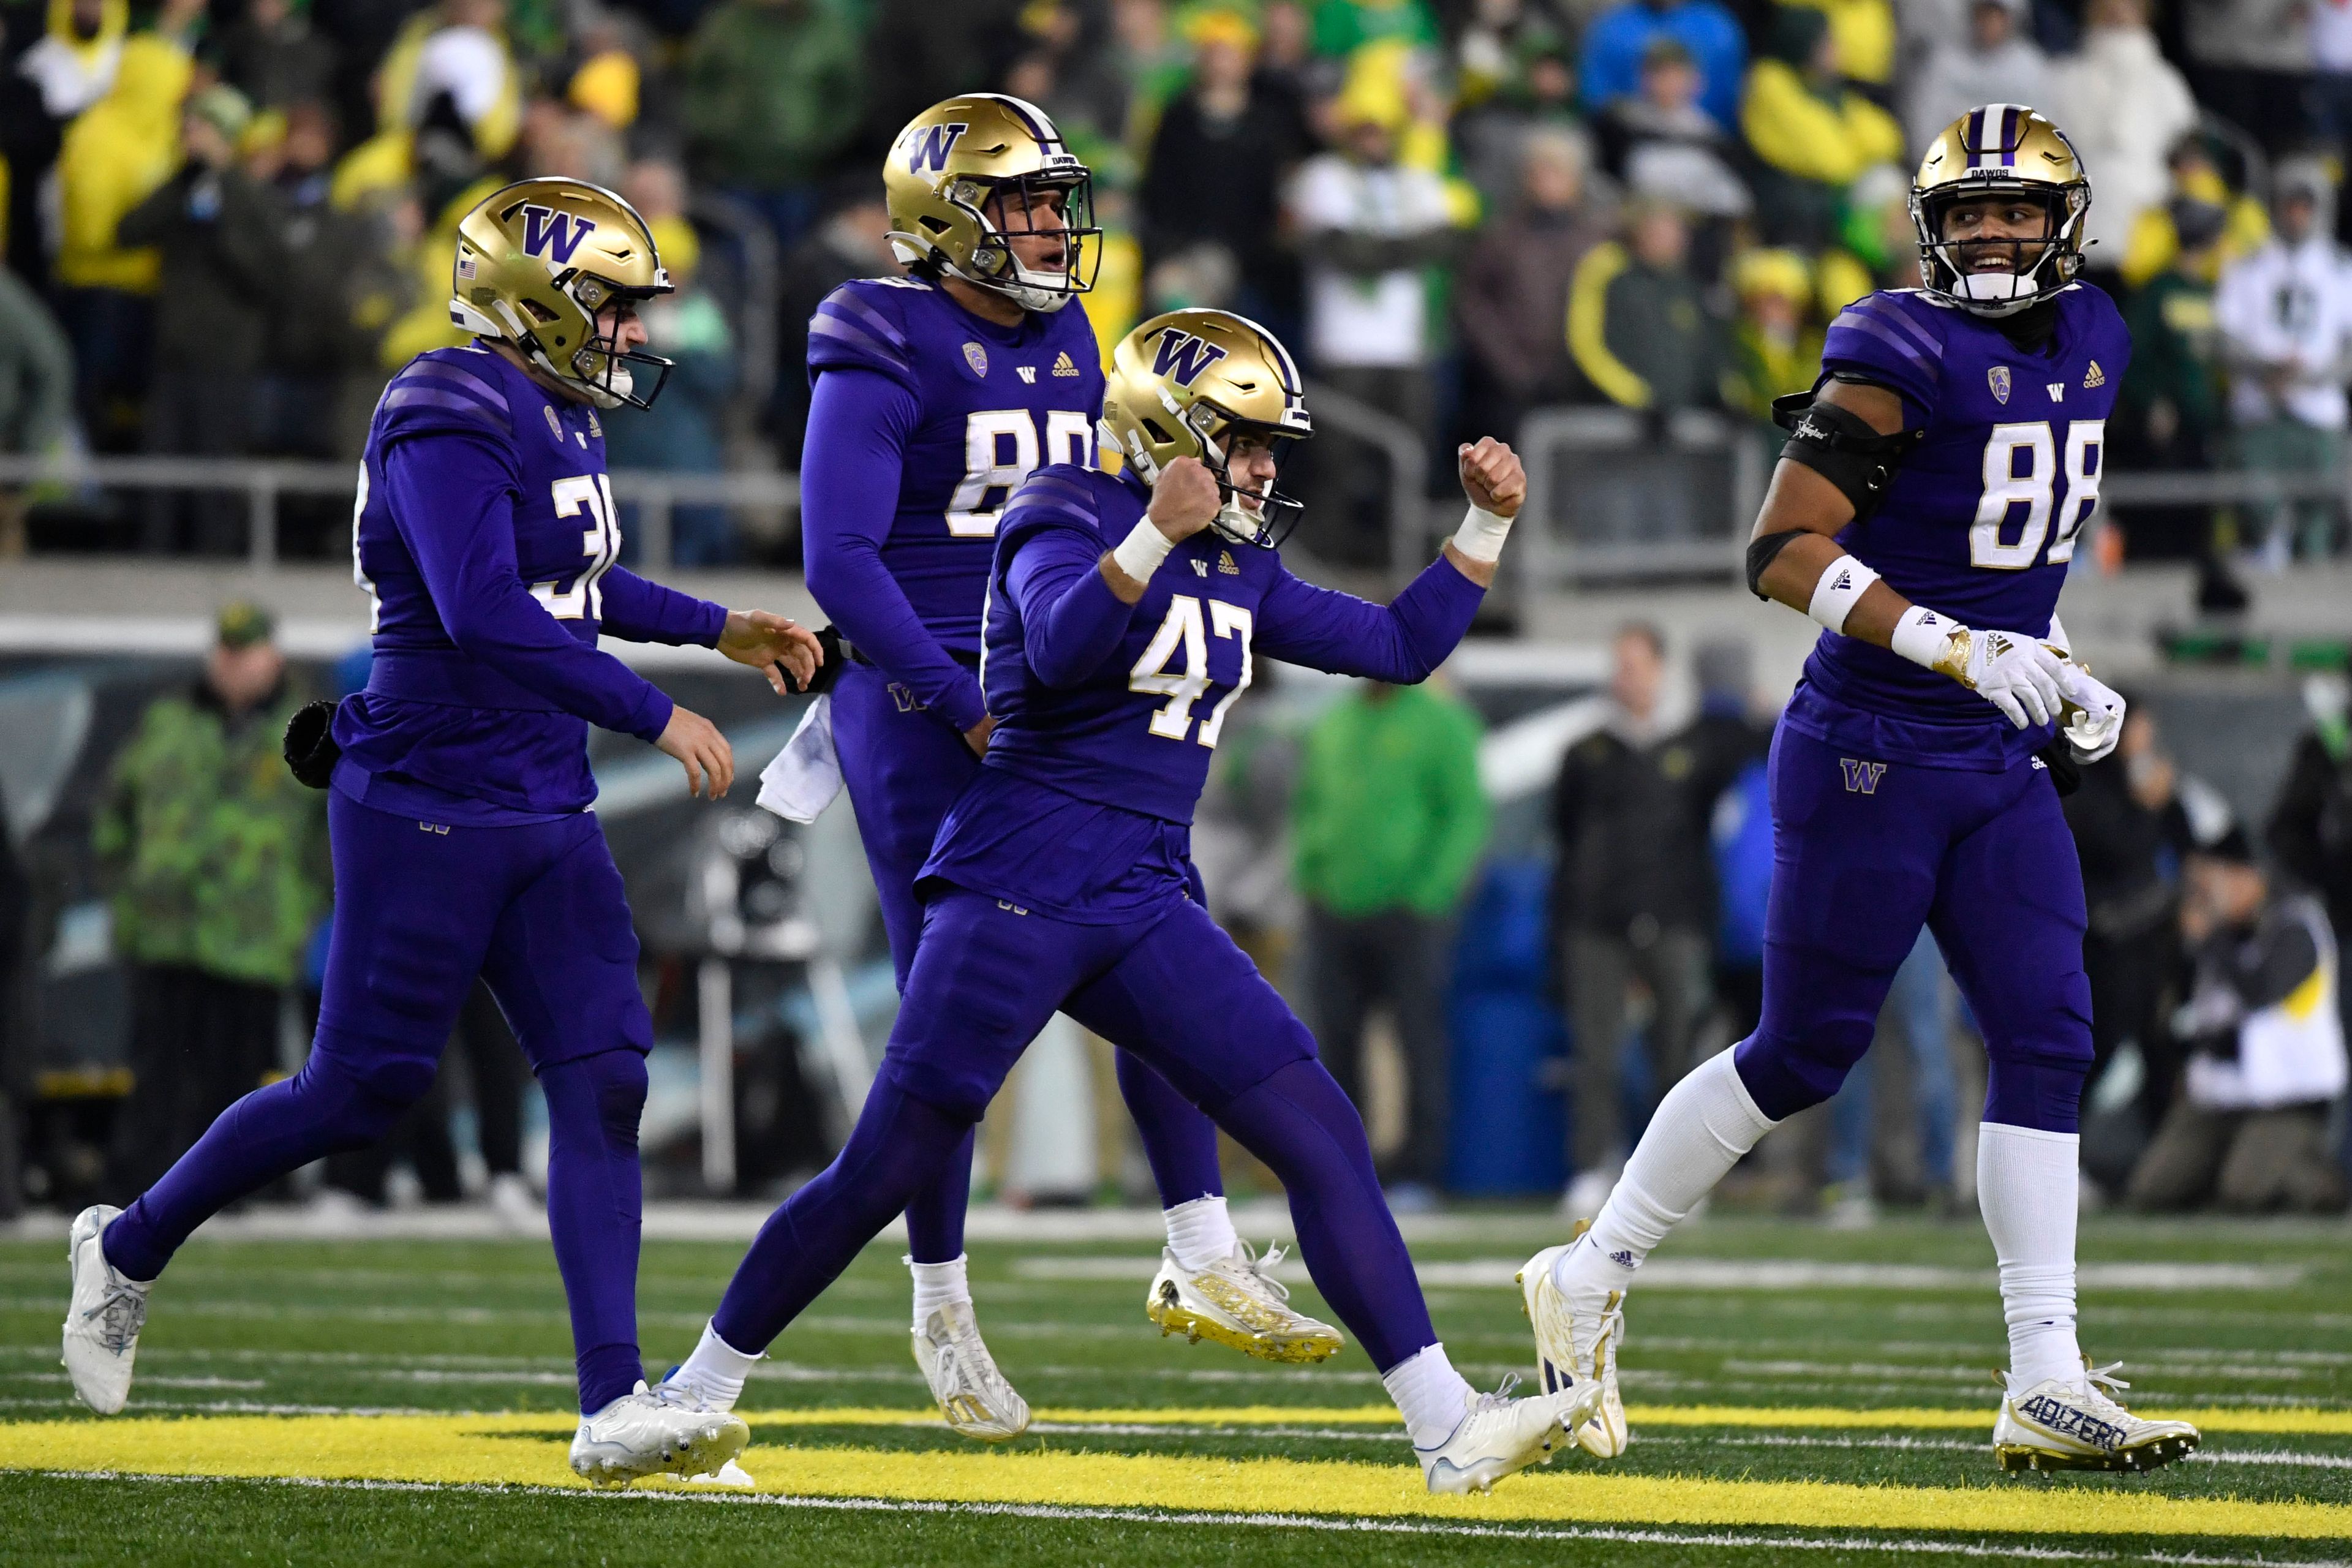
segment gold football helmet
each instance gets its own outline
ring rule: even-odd
[[[1072,154],[1050,120],[1034,105],[1003,94],[972,93],[946,100],[914,118],[897,137],[883,170],[892,245],[898,260],[910,266],[933,265],[976,286],[1001,293],[1028,310],[1051,313],[1092,287],[1100,261],[1101,229],[1093,222],[1091,171]],[[1035,220],[1047,196],[1058,196],[1064,242],[1060,265],[1032,268],[1014,252],[1012,239],[1045,231]]]
[[[1947,127],[1931,144],[1915,179],[1909,201],[1927,294],[1979,316],[2001,317],[2026,309],[2073,281],[2083,263],[2083,230],[2092,199],[2090,182],[2073,144],[2054,124],[2031,108],[2015,104],[1990,104],[1969,110]],[[1993,195],[2028,196],[2042,206],[2048,217],[2041,240],[1987,239],[1954,242],[1944,237],[1945,215],[1958,202]],[[2010,272],[1972,272],[1964,251],[1987,243],[2040,247],[2031,263]]]
[[[647,223],[625,198],[595,185],[570,178],[542,177],[510,184],[486,197],[459,222],[452,282],[451,318],[465,331],[510,343],[536,367],[600,407],[649,406],[666,383],[674,362],[642,351],[625,351],[598,327],[598,313],[617,300],[625,305],[672,291]],[[650,389],[637,391],[638,370],[656,372]]]
[[[1296,524],[1301,503],[1274,489],[1238,491],[1228,472],[1227,454],[1236,436],[1267,441],[1278,458],[1314,432],[1298,370],[1285,347],[1267,330],[1231,311],[1195,308],[1164,313],[1136,326],[1115,348],[1106,387],[1099,433],[1148,485],[1168,463],[1183,457],[1199,458],[1215,475],[1225,502],[1213,526],[1235,542],[1276,548]]]

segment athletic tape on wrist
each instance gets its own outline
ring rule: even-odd
[[[1900,617],[1890,638],[1890,648],[1900,657],[1927,668],[1937,668],[1950,637],[1969,630],[1962,624],[1949,619],[1916,604]]]
[[[1881,579],[1879,573],[1848,554],[1840,554],[1824,569],[1808,605],[1808,616],[1832,632],[1843,633],[1849,614],[1869,586]]]
[[[1146,584],[1174,548],[1174,543],[1147,517],[1137,522],[1127,537],[1112,552],[1113,562],[1127,577],[1139,584]]]
[[[1469,559],[1490,563],[1497,561],[1513,521],[1474,505],[1469,508],[1453,541],[1456,549]]]

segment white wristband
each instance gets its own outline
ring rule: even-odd
[[[1842,633],[1850,612],[1871,584],[1880,580],[1880,574],[1849,554],[1840,554],[1824,569],[1807,606],[1810,617],[1833,633]]]
[[[1497,561],[1513,521],[1472,505],[1452,542],[1462,554],[1473,560],[1491,563]]]
[[[1147,584],[1176,545],[1147,516],[1137,522],[1127,537],[1111,553],[1113,562],[1123,574],[1138,584]]]
[[[1969,630],[1964,624],[1942,616],[1924,606],[1915,605],[1900,617],[1890,638],[1890,649],[1908,661],[1934,669],[1948,638],[1955,633]]]

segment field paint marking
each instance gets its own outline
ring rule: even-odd
[[[214,1484],[226,1480],[310,1489],[494,1496],[562,1496],[590,1502],[778,1507],[838,1511],[1117,1522],[1152,1526],[1244,1526],[1335,1533],[1702,1546],[1730,1550],[1828,1551],[2021,1561],[2115,1563],[2126,1561],[2120,1553],[2091,1550],[1875,1537],[1765,1536],[1749,1533],[1702,1533],[1614,1528],[1507,1527],[1463,1523],[1336,1519],[1308,1515],[1155,1510],[1043,1504],[962,1503],[876,1498],[824,1498],[665,1489],[590,1492],[566,1488],[277,1478],[194,1477],[110,1471],[51,1470],[34,1472],[46,1479],[171,1485]],[[2352,1568],[2352,1562],[2336,1559],[2249,1558],[2152,1552],[2135,1554],[2129,1561],[2210,1568]]]
[[[1983,1453],[1988,1443],[1897,1436],[1855,1437],[1787,1436],[1662,1436],[1635,1435],[1633,1439],[1636,1446],[1668,1447],[1748,1447],[1782,1448]],[[2219,1450],[2201,1448],[2187,1457],[2188,1463],[2352,1469],[2352,1455],[2310,1453],[2287,1450]],[[1297,1436],[1347,1436],[1346,1433],[1301,1430],[1286,1435]],[[1078,1432],[1087,1428],[1072,1426],[1059,1429]],[[1214,1435],[1211,1429],[1194,1429],[1204,1435]]]
[[[1644,1289],[1874,1289],[1912,1291],[1945,1291],[1997,1288],[1993,1269],[1926,1265],[1850,1263],[1799,1259],[1716,1259],[1671,1258],[1646,1262],[1640,1276]],[[2298,1264],[2158,1263],[2085,1263],[2078,1268],[2077,1281],[2083,1289],[2126,1291],[2273,1290],[2294,1288],[2308,1277],[2310,1267]],[[1149,1257],[1119,1255],[1018,1258],[1011,1270],[1019,1279],[1069,1281],[1147,1281],[1159,1265]],[[1507,1288],[1524,1266],[1524,1258],[1415,1262],[1415,1271],[1423,1286],[1433,1288]],[[1309,1279],[1305,1268],[1293,1259],[1276,1269],[1277,1275],[1297,1284]]]
[[[2352,1507],[2301,1500],[2258,1501],[2082,1488],[2009,1485],[1916,1487],[1644,1476],[1595,1472],[1572,1462],[1567,1473],[1528,1473],[1489,1497],[1430,1496],[1412,1465],[1266,1458],[1110,1454],[1049,1450],[901,1450],[798,1445],[764,1489],[806,1496],[1185,1510],[1204,1495],[1228,1500],[1236,1512],[1622,1525],[1722,1526],[2012,1534],[2352,1539]],[[215,1417],[0,1424],[0,1468],[577,1486],[558,1440],[577,1420],[560,1412],[446,1417]]]

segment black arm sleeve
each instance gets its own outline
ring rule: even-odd
[[[1810,392],[1777,397],[1772,405],[1774,422],[1791,433],[1780,456],[1811,468],[1829,480],[1853,506],[1855,521],[1864,521],[1875,510],[1898,468],[1925,432],[1906,430],[1883,435],[1853,412],[1820,401]]]

